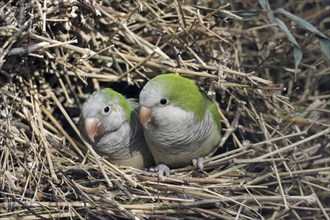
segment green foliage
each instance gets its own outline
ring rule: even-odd
[[[286,25],[283,21],[274,16],[273,12],[270,8],[268,1],[269,0],[259,0],[259,3],[263,9],[267,12],[267,15],[269,20],[272,24],[276,24],[285,34],[288,40],[293,44],[294,50],[295,70],[296,74],[297,73],[299,64],[300,64],[302,57],[302,51],[298,43]]]
[[[327,57],[328,58],[330,58],[330,39],[311,24],[305,20],[299,17],[294,15],[282,8],[280,8],[275,11],[282,14],[294,22],[300,27],[310,32],[314,33],[319,40],[321,49],[323,52]]]
[[[325,55],[329,58],[330,58],[330,43],[329,38],[322,33],[315,27],[311,24],[305,20],[299,17],[294,15],[282,8],[280,8],[274,11],[271,10],[268,0],[259,0],[259,4],[261,5],[262,9],[266,11],[268,16],[269,21],[273,24],[276,24],[285,34],[287,38],[293,45],[294,49],[295,71],[297,74],[299,64],[300,64],[302,57],[302,51],[298,43],[284,22],[278,18],[274,16],[274,12],[280,13],[288,18],[292,21],[294,22],[300,27],[315,34],[318,38],[320,42],[321,49]]]

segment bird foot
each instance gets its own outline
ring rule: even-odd
[[[203,171],[204,167],[203,162],[204,164],[204,160],[203,157],[200,157],[193,159],[192,162],[194,166],[198,168],[202,171]]]
[[[163,164],[160,164],[155,167],[151,167],[149,170],[152,172],[158,172],[158,175],[161,176],[170,176],[170,169],[167,165]]]

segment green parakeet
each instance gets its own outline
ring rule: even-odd
[[[208,154],[220,143],[221,137],[221,132],[220,115],[214,102],[205,95],[201,93],[195,83],[188,79],[175,74],[159,75],[148,82],[141,91],[139,99],[141,107],[139,115],[140,121],[144,128],[144,132],[146,141],[155,161],[158,166],[156,170],[161,174],[169,175],[169,167],[174,168],[183,167],[192,163],[196,166],[202,169],[203,165],[202,157]]]
[[[132,100],[126,99],[119,93],[111,89],[107,88],[93,93],[84,103],[82,109],[82,117],[80,121],[79,126],[82,134],[99,154],[106,157],[109,161],[119,165],[131,166],[138,168],[150,167],[153,163],[153,159],[147,147],[143,133],[143,129],[139,121],[138,112],[138,104]]]

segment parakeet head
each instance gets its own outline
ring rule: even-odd
[[[95,139],[100,137],[106,132],[112,132],[118,130],[122,125],[124,123],[130,120],[131,108],[127,101],[121,94],[116,92],[112,89],[106,88],[93,93],[84,103],[82,109],[82,122],[83,124],[82,128],[85,134],[91,142],[95,142]]]
[[[145,85],[140,94],[139,101],[140,99],[140,121],[145,126],[150,122],[157,126],[160,123],[171,123],[176,120],[186,120],[182,117],[186,117],[186,113],[193,114],[196,120],[201,120],[205,114],[206,104],[202,94],[199,92],[198,88],[193,81],[175,74],[163,74],[165,75],[160,75],[152,79]]]

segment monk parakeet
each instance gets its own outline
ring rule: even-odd
[[[202,169],[203,165],[202,157],[210,153],[220,142],[221,138],[220,131],[221,127],[220,122],[220,115],[214,102],[205,95],[201,93],[195,83],[188,79],[175,74],[159,75],[149,81],[143,88],[140,94],[139,100],[141,105],[139,115],[140,121],[144,128],[144,132],[147,143],[157,165],[159,165],[157,170],[160,175],[169,175],[169,168],[176,168],[188,165],[192,162],[196,166]]]
[[[132,100],[126,99],[120,94],[111,89],[107,88],[93,93],[84,103],[82,109],[82,117],[79,124],[80,129],[83,135],[99,154],[106,157],[109,161],[119,165],[132,166],[138,168],[150,167],[153,163],[152,157],[147,147],[143,133],[143,129],[139,121],[138,112],[138,104]]]

